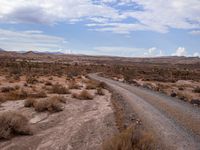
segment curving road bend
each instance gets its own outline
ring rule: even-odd
[[[96,80],[104,82],[114,90],[123,96],[124,100],[126,100],[128,104],[132,107],[134,112],[136,112],[142,121],[145,127],[152,131],[156,136],[159,140],[162,145],[167,149],[174,150],[200,150],[200,109],[189,104],[153,91],[137,87],[109,79],[100,77],[96,74],[89,74],[89,77]]]

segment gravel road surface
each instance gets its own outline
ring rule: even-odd
[[[145,127],[153,132],[161,144],[167,149],[174,150],[174,149],[179,150],[200,150],[200,109],[189,104],[174,98],[169,97],[163,94],[142,88],[137,87],[109,79],[100,77],[96,74],[90,74],[89,76],[93,79],[98,80],[104,82],[113,89],[120,94],[133,109],[135,113],[139,116],[143,123]]]

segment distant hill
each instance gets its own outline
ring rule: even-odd
[[[45,62],[50,62],[73,63],[77,63],[84,64],[82,63],[91,64],[100,64],[107,65],[111,64],[120,65],[130,65],[136,63],[140,63],[147,64],[151,63],[158,64],[164,64],[162,63],[169,64],[191,64],[200,63],[200,58],[198,57],[182,57],[172,56],[156,57],[154,58],[150,57],[146,58],[132,57],[124,57],[104,56],[91,56],[87,55],[69,54],[64,54],[60,52],[51,52],[27,51],[5,51],[2,49],[0,49],[0,59],[3,57],[8,57],[18,59],[28,59],[36,61]]]
[[[52,52],[46,51],[42,52],[38,51],[21,51],[20,53],[32,55],[30,54],[34,55],[32,54],[53,54],[58,55],[62,55],[65,53],[59,52]]]

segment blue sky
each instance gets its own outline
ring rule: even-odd
[[[153,0],[46,0],[42,1],[38,0],[0,0],[0,48],[12,51],[46,51],[78,54],[101,55],[108,55],[132,57],[146,57],[169,56],[173,55],[182,56],[200,56],[200,0],[161,0],[157,1]]]

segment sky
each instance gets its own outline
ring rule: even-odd
[[[148,57],[171,56],[196,56],[200,57],[200,0],[0,0],[0,48],[11,51],[24,51],[59,52],[72,54],[105,55],[131,57]]]

